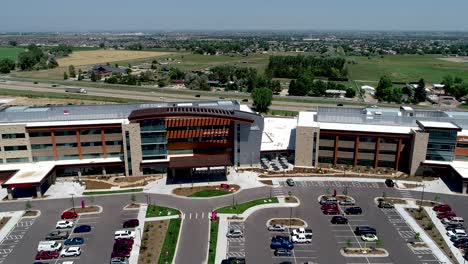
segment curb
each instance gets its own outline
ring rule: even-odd
[[[298,219],[304,222],[306,224],[302,226],[295,226],[293,225],[288,227],[291,228],[306,228],[308,227],[308,223],[303,219],[299,218],[291,218],[291,220],[296,219]],[[267,220],[266,225],[268,228],[270,224],[269,223],[273,220],[279,219],[282,220],[284,219],[289,221],[289,218],[271,218]]]
[[[22,218],[29,219],[33,219],[38,217],[42,215],[40,214],[42,214],[40,210],[28,210],[30,211],[34,211],[38,212],[36,216],[22,216]],[[24,212],[27,213],[27,211]]]
[[[166,216],[156,217],[147,217],[146,216],[145,221],[149,222],[150,221],[156,221],[167,220],[180,218],[182,219],[179,214],[175,215]]]
[[[146,204],[140,203],[134,203],[134,204],[138,204],[140,206],[136,208],[127,208],[133,204],[129,204],[128,204],[125,206],[124,206],[123,210],[139,210],[143,205],[147,205]]]
[[[103,207],[98,205],[93,205],[89,206],[86,207],[88,207],[95,206],[93,207],[98,207],[99,210],[96,212],[89,212],[79,213],[79,215],[88,215],[99,214],[103,212]],[[74,208],[69,208],[65,210],[63,211],[72,211],[73,209]],[[75,210],[77,209],[76,207]]]
[[[139,209],[138,218],[140,221],[140,225],[136,228],[135,229],[135,243],[133,247],[132,248],[129,260],[129,263],[133,264],[137,264],[139,257],[139,252],[141,247],[141,243],[144,230],[145,220],[146,209],[144,204]]]
[[[375,249],[384,251],[386,253],[382,254],[351,254],[345,253],[343,248],[341,249],[340,250],[340,254],[345,257],[369,257],[376,258],[383,257],[387,257],[389,256],[389,252],[383,248],[375,248]],[[360,248],[348,248],[351,249],[362,249]]]
[[[1,216],[4,217],[11,217],[9,221],[4,225],[2,229],[0,229],[0,242],[4,242],[3,241],[5,238],[12,230],[21,219],[25,211],[13,211],[11,212],[4,212],[0,213]]]

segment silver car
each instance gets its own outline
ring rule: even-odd
[[[268,226],[268,230],[271,231],[281,232],[285,231],[285,227],[283,225],[279,224],[276,224]]]
[[[230,229],[226,235],[226,237],[231,238],[239,238],[243,237],[243,233],[242,230],[238,229]]]

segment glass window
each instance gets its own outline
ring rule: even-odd
[[[33,159],[34,162],[45,161],[53,161],[54,159],[54,157],[52,156],[34,156]]]
[[[123,156],[123,153],[119,152],[115,153],[107,153],[107,158],[118,157]]]
[[[381,141],[379,142],[383,143],[394,144],[398,144],[399,139],[397,138],[381,138]]]
[[[49,137],[51,136],[51,132],[45,131],[41,131],[37,132],[29,132],[29,136],[32,137]]]
[[[121,128],[105,128],[104,131],[105,134],[121,134],[122,132]]]
[[[4,150],[7,151],[18,151],[27,150],[27,146],[23,145],[21,146],[4,146]]]
[[[31,147],[33,149],[52,149],[53,147],[53,145],[51,144],[32,144]]]
[[[357,161],[358,166],[360,166],[373,167],[374,165],[374,161],[372,160],[358,159],[358,163]]]
[[[354,136],[340,136],[339,139],[341,141],[355,141],[356,139],[356,137]]]
[[[88,129],[86,130],[80,130],[80,134],[83,135],[96,135],[101,134],[101,129]]]
[[[332,135],[322,135],[321,133],[320,138],[320,140],[335,140],[336,138],[336,136]]]
[[[319,146],[319,150],[332,151],[336,150],[335,149],[333,146]]]
[[[29,159],[27,158],[7,158],[6,161],[6,163],[24,163],[29,162]]]
[[[112,146],[112,145],[116,146],[114,145],[122,145],[123,143],[123,141],[106,141],[106,143],[105,141],[106,145]]]
[[[378,167],[387,168],[391,168],[395,167],[395,162],[393,161],[387,161],[379,160],[378,163]]]
[[[15,133],[11,134],[2,134],[2,138],[5,139],[16,139],[25,138],[25,134],[23,133]]]
[[[75,159],[79,159],[79,155],[59,155],[58,158],[60,160],[66,160]]]
[[[84,147],[102,146],[102,142],[100,141],[96,142],[81,142],[81,146]]]
[[[354,148],[350,148],[340,147],[339,146],[338,151],[349,152],[354,152]]]
[[[319,155],[318,161],[319,163],[323,163],[328,164],[333,163],[333,158],[331,157],[320,157]]]
[[[457,147],[460,148],[468,148],[468,143],[457,143]]]
[[[144,120],[140,122],[140,130],[143,131],[158,131],[165,130],[165,120],[163,119],[157,119],[155,120]]]
[[[378,140],[377,139],[376,137],[372,137],[360,136],[360,142],[365,142],[374,143]]]
[[[101,153],[93,153],[91,154],[83,154],[82,157],[83,159],[87,159],[102,158],[103,156],[103,154]]]
[[[77,147],[77,143],[59,143],[55,145],[57,146],[55,147],[60,148],[73,148]]]
[[[76,135],[76,131],[55,131],[54,134],[56,136],[72,136]]]

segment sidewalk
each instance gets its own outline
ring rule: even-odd
[[[410,184],[424,184],[424,190],[426,192],[436,193],[447,194],[456,194],[460,195],[460,193],[452,192],[448,187],[443,180],[439,179],[436,179],[438,180],[419,182],[409,181],[399,180],[395,180],[396,186],[395,185],[396,188],[401,190],[418,191],[422,191],[423,187],[409,188],[404,187],[405,183]]]
[[[139,210],[138,215],[139,225],[135,230],[135,234],[134,245],[131,252],[129,260],[129,264],[136,264],[138,263],[139,253],[141,245],[142,236],[144,231],[145,220],[146,216],[147,206],[146,204],[141,204]]]
[[[25,211],[14,211],[10,212],[0,212],[0,218],[7,217],[11,217],[9,221],[7,223],[0,231],[0,242],[2,242],[5,238],[15,226],[21,219]]]

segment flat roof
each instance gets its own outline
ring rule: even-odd
[[[468,162],[464,161],[450,161],[452,162],[444,161],[440,161],[426,160],[422,163],[426,164],[439,165],[444,165],[452,167],[452,169],[456,171],[463,179],[468,179]]]
[[[417,120],[416,123],[424,128],[446,129],[461,130],[459,131],[463,130],[457,125],[452,122],[448,122],[430,121],[423,121]]]
[[[297,125],[297,118],[267,117],[264,120],[264,130],[262,134],[261,151],[272,151],[294,149],[295,147],[295,135],[294,130]]]
[[[333,123],[324,123],[320,122],[319,126],[321,130],[331,130],[348,131],[365,132],[380,133],[403,134],[410,134],[413,129],[417,129],[417,127],[396,126],[380,125],[373,125],[355,124]]]
[[[315,117],[317,114],[317,112],[308,111],[306,112],[300,112],[298,117],[297,126],[304,127],[317,127],[317,123],[315,121]]]
[[[17,171],[13,176],[6,181],[3,185],[25,184],[28,183],[40,183],[56,166],[63,165],[70,165],[93,164],[110,163],[119,162],[123,161],[119,158],[99,158],[97,159],[69,160],[53,161],[48,161],[29,163],[15,163],[0,165],[0,171]]]

